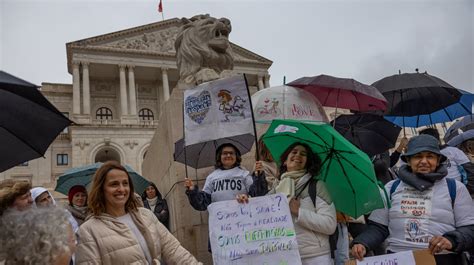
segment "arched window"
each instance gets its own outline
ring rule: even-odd
[[[96,119],[105,120],[111,120],[113,119],[112,112],[109,108],[105,107],[100,107],[102,108],[97,109],[96,114]]]
[[[154,116],[152,111],[151,110],[147,108],[144,108],[139,111],[139,116],[140,120],[154,120]]]

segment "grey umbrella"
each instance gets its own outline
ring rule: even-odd
[[[184,148],[184,139],[178,140],[175,144],[174,160],[187,165],[196,169],[203,168],[215,165],[216,159],[215,155],[217,148],[221,145],[225,143],[230,143],[237,147],[242,155],[250,151],[252,147],[255,140],[254,135],[250,134],[244,134],[242,135],[233,136],[191,145]]]

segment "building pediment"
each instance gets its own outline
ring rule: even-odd
[[[88,52],[99,52],[111,54],[124,55],[122,54],[153,56],[153,57],[166,59],[175,58],[175,53],[174,42],[181,26],[181,20],[177,18],[166,20],[163,21],[106,34],[72,42],[66,44],[68,61],[68,66],[71,66],[72,54],[75,52],[87,53]],[[236,64],[263,64],[269,67],[273,62],[257,54],[243,48],[231,42],[231,44]]]

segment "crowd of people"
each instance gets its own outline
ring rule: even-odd
[[[242,158],[239,148],[229,143],[218,146],[216,153],[215,168],[207,177],[202,190],[190,179],[185,179],[186,194],[193,209],[205,212],[211,203],[227,200],[236,200],[241,203],[247,203],[250,197],[262,196],[288,190],[290,212],[295,229],[295,233],[302,264],[332,264],[341,265],[351,257],[361,260],[368,255],[378,255],[408,250],[429,249],[434,256],[437,265],[472,264],[469,253],[474,249],[474,204],[472,198],[474,183],[474,172],[470,154],[466,154],[457,148],[442,145],[436,130],[426,129],[410,139],[403,138],[395,152],[390,155],[386,152],[373,157],[374,172],[377,178],[386,185],[380,192],[386,206],[358,218],[353,218],[338,212],[324,182],[315,180],[321,169],[321,159],[305,142],[297,142],[287,147],[281,157],[273,158],[261,140],[257,143],[260,148],[253,170],[249,171],[241,165]],[[71,187],[67,195],[68,201],[64,207],[58,204],[51,193],[43,187],[32,187],[30,182],[9,179],[0,181],[0,263],[9,264],[201,264],[169,231],[170,215],[167,203],[154,183],[150,183],[141,196],[136,196],[132,180],[126,169],[117,162],[110,161],[103,164],[95,173],[89,190],[79,184]]]

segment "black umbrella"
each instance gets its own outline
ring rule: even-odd
[[[196,169],[203,168],[215,165],[216,159],[215,155],[217,148],[221,145],[225,143],[230,143],[237,147],[242,155],[250,151],[252,147],[255,140],[254,135],[250,134],[244,134],[225,138],[221,138],[219,139],[191,145],[184,148],[184,139],[178,140],[175,144],[174,160],[181,163],[185,164]]]
[[[469,130],[474,129],[474,116],[473,114],[465,116],[456,122],[455,122],[448,128],[445,134],[444,139],[445,143],[448,143],[451,139],[460,134],[460,132],[468,131]]]
[[[405,73],[386,77],[372,84],[375,87],[384,95],[388,102],[385,115],[390,116],[402,116],[406,117],[429,114],[459,102],[463,93],[446,82],[434,76],[424,73]]]
[[[365,113],[359,113],[361,114],[345,115],[341,115],[330,123],[335,124],[335,129],[345,138],[364,152],[370,156],[376,155],[394,147],[401,129],[402,128],[386,120],[381,116],[375,114]]]
[[[63,129],[73,123],[67,118],[58,110],[38,91],[37,86],[9,74],[0,70],[0,173],[21,163],[43,156],[50,144]]]

